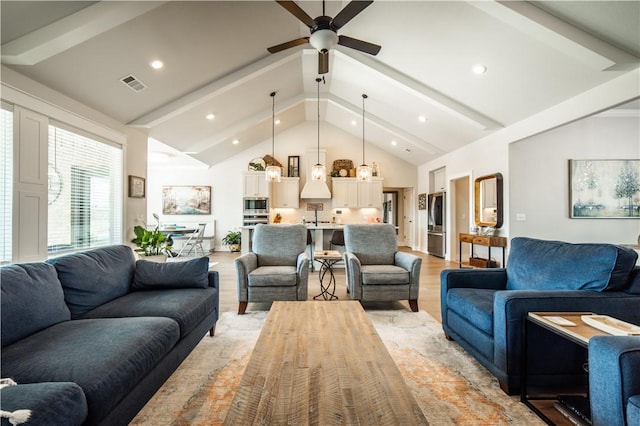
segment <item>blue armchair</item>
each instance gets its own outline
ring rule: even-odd
[[[594,426],[623,426],[640,425],[640,370],[640,336],[598,336],[591,339],[588,346],[590,398],[592,422]]]
[[[501,388],[508,394],[519,393],[521,376],[522,340],[523,322],[528,312],[588,311],[611,316],[634,323],[640,323],[640,269],[635,266],[638,254],[629,248],[607,244],[576,244],[519,237],[513,239],[506,269],[492,269],[476,270],[466,269],[444,270],[441,274],[441,308],[443,329],[447,337],[454,340],[474,357],[498,379]],[[536,355],[537,363],[529,368],[528,382],[532,385],[555,385],[582,381],[582,372],[575,361],[584,349],[544,332],[530,334],[529,348],[555,348]]]

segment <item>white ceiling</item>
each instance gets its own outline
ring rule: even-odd
[[[484,137],[638,68],[640,52],[640,1],[556,1],[534,2],[456,1],[376,1],[337,32],[383,46],[375,58],[341,46],[330,52],[330,69],[321,88],[321,119],[356,136],[362,136],[362,93],[366,93],[366,140],[416,166]],[[2,24],[2,63],[14,70],[129,125],[147,128],[150,136],[211,166],[271,137],[271,92],[276,90],[277,133],[317,117],[317,53],[308,44],[271,55],[266,48],[310,34],[307,28],[274,1],[74,2],[16,2],[0,1]],[[136,94],[119,80],[132,73],[148,87]],[[313,18],[322,14],[321,1],[299,1],[299,5]],[[333,17],[349,2],[327,1],[326,14]],[[489,71],[479,77],[470,71],[475,63],[485,64]],[[161,59],[165,65],[160,71],[148,66],[153,59]],[[215,120],[205,120],[205,114],[215,113]],[[417,120],[420,114],[428,119],[424,123]]]

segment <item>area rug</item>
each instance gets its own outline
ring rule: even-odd
[[[486,370],[455,343],[445,340],[440,324],[425,312],[415,313],[403,310],[383,311],[366,311],[430,424],[431,425],[541,425],[545,424],[514,397],[509,397],[500,390],[495,379]],[[241,315],[231,312],[225,312],[217,323],[215,338],[205,337],[177,370],[133,420],[131,425],[222,425],[266,316],[267,312],[257,311]]]

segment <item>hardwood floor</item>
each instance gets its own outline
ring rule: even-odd
[[[441,321],[440,306],[440,270],[458,267],[458,263],[445,260],[419,252],[412,251],[401,247],[401,251],[407,251],[417,255],[423,259],[421,268],[420,291],[418,302],[419,309],[426,311],[437,320]],[[220,276],[220,312],[232,311],[237,312],[238,305],[234,259],[241,254],[221,251],[209,255],[212,262],[220,262],[211,269],[218,271]],[[340,300],[348,300],[349,296],[346,290],[346,281],[344,268],[337,266],[334,270],[336,278],[336,294]],[[372,309],[409,309],[408,301],[399,301],[397,302],[367,302],[363,303],[365,310]],[[320,286],[318,274],[318,265],[316,262],[316,272],[310,271],[308,293],[308,300],[313,300],[313,296],[320,294]],[[249,303],[247,311],[258,310],[266,310],[270,309],[270,303]]]

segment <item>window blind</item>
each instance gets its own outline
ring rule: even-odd
[[[0,111],[0,163],[2,167],[0,174],[0,219],[2,222],[0,225],[0,263],[9,263],[12,259],[12,210],[13,188],[13,112],[3,108]]]
[[[121,147],[99,141],[77,132],[50,124],[49,128],[48,201],[48,253],[55,253],[85,249],[121,243],[123,206],[122,198],[123,154]]]

